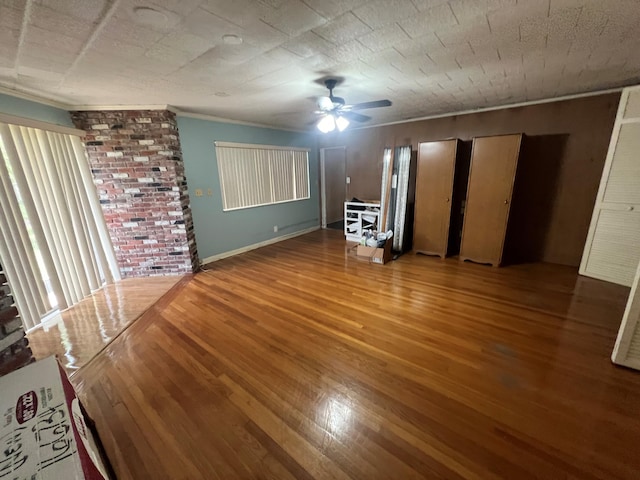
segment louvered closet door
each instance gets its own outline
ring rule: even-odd
[[[637,270],[621,325],[612,356],[613,362],[618,364],[623,365],[640,370],[640,329],[638,326],[640,322],[640,265]]]
[[[640,259],[640,87],[632,87],[623,91],[608,153],[580,268],[580,274],[628,286],[632,284]]]

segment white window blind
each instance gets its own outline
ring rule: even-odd
[[[37,326],[43,317],[54,310],[68,308],[104,284],[120,278],[120,274],[101,210],[84,148],[78,137],[34,128],[0,123],[0,255],[5,271],[14,290],[14,296],[24,324],[27,329]]]
[[[273,146],[240,144],[221,142],[216,142],[216,154],[222,195],[223,207],[225,211],[305,199],[309,199],[309,178],[308,149]]]

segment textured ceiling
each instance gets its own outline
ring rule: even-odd
[[[133,105],[168,104],[183,110],[237,120],[298,129],[313,118],[314,98],[327,92],[315,80],[332,75],[346,79],[334,92],[351,103],[387,98],[394,102],[392,107],[362,112],[373,116],[372,124],[547,98],[637,83],[640,79],[640,1],[632,0],[211,0],[0,0],[0,86],[36,95],[70,105]],[[139,6],[148,6],[165,13],[161,23],[145,24],[132,12]],[[224,44],[222,37],[231,33],[244,39],[241,45]]]

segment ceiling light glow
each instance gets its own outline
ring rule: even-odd
[[[318,121],[316,125],[319,130],[323,133],[328,133],[333,131],[337,128],[339,132],[343,131],[349,126],[350,122],[346,118],[341,115],[336,115],[332,113],[325,115]]]
[[[335,121],[337,127],[340,132],[344,131],[349,125],[350,122],[344,117],[342,116],[338,116]]]
[[[326,115],[317,122],[317,128],[323,133],[328,133],[335,130],[336,126],[336,121],[333,115]]]

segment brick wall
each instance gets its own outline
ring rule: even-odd
[[[28,341],[25,335],[21,319],[15,306],[10,288],[0,265],[0,377],[34,361],[31,350],[28,345]]]
[[[84,140],[104,215],[123,277],[141,277],[145,276],[190,273],[197,267],[198,261],[192,217],[175,114],[167,110],[85,111],[71,112],[75,127],[87,131]]]

